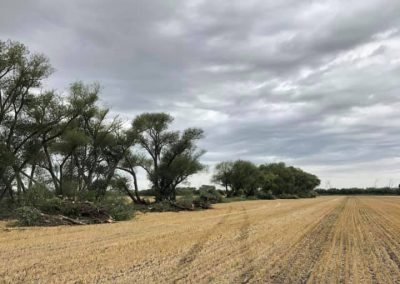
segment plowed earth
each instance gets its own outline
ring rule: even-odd
[[[140,215],[134,221],[100,225],[46,228],[8,228],[5,223],[0,223],[0,282],[11,283],[185,283],[387,283],[400,283],[400,197],[344,197],[340,196],[295,200],[251,201],[215,205],[213,209],[199,212],[155,213]]]

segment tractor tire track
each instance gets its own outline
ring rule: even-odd
[[[324,252],[329,243],[333,229],[337,221],[345,206],[345,204],[341,204],[330,212],[303,236],[290,250],[288,254],[282,255],[279,261],[275,263],[271,271],[268,273],[266,281],[272,283],[305,283],[309,278],[313,269],[313,268]]]
[[[228,211],[228,214],[224,214],[217,223],[203,233],[195,244],[180,258],[177,266],[175,269],[173,274],[179,274],[179,276],[175,276],[173,282],[175,283],[187,277],[190,271],[189,267],[192,262],[197,258],[199,254],[203,249],[207,242],[215,232],[218,228],[225,224],[230,215],[232,208],[230,207]]]

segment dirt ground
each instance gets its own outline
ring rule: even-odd
[[[350,197],[337,196],[295,200],[251,201],[215,205],[215,209],[198,212],[158,213],[143,214],[131,221],[112,224],[68,227],[40,228],[8,228],[4,222],[0,224],[0,283],[205,283],[377,283],[400,283],[400,197]]]

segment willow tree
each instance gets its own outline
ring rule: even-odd
[[[173,119],[170,115],[163,113],[145,113],[136,117],[132,123],[132,127],[130,131],[131,139],[136,141],[141,150],[143,157],[140,162],[140,166],[146,171],[149,179],[156,194],[156,201],[169,200],[174,201],[176,197],[176,187],[180,184],[188,179],[188,177],[204,169],[204,165],[200,163],[199,159],[204,152],[197,149],[196,142],[203,137],[203,130],[196,128],[190,128],[181,132],[169,130]]]
[[[0,200],[8,192],[10,197],[13,198],[13,185],[16,181],[18,192],[24,189],[21,179],[21,175],[23,170],[28,164],[32,155],[26,155],[37,151],[38,147],[35,139],[39,137],[43,132],[52,128],[58,122],[54,121],[43,123],[38,123],[30,118],[29,112],[35,103],[36,97],[32,91],[41,86],[42,80],[46,78],[51,74],[52,70],[47,58],[39,54],[30,54],[27,48],[22,44],[10,41],[4,42],[0,40],[0,187]]]
[[[111,183],[118,165],[124,154],[123,142],[120,136],[121,128],[121,123],[116,119],[109,121],[108,116],[108,110],[97,105],[98,95],[100,88],[97,84],[86,85],[81,82],[77,82],[71,85],[69,94],[67,98],[66,108],[70,114],[70,121],[68,118],[68,124],[64,123],[65,128],[62,134],[55,140],[50,143],[44,145],[46,160],[45,167],[51,175],[56,193],[60,195],[71,194],[88,191],[94,192],[98,196],[103,195]]]

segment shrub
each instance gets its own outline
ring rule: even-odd
[[[130,204],[124,196],[116,194],[107,194],[105,197],[95,202],[83,201],[63,200],[59,198],[53,198],[46,200],[40,204],[39,208],[43,213],[55,215],[56,214],[62,215],[74,218],[78,218],[93,219],[93,221],[106,218],[107,215],[117,221],[128,220],[134,217],[134,209],[133,204]]]
[[[195,208],[204,209],[209,209],[211,207],[211,203],[208,201],[200,197],[196,197],[195,199],[194,197],[193,204]]]
[[[210,204],[221,203],[223,198],[221,194],[214,188],[209,188],[207,189],[200,189],[199,194],[199,198],[204,201],[210,203]]]
[[[36,183],[32,185],[32,187],[23,194],[21,204],[27,206],[32,206],[36,207],[42,203],[47,199],[54,197],[54,195],[51,191],[47,189],[45,185],[38,183]]]
[[[175,205],[179,208],[185,210],[192,210],[194,209],[193,198],[192,196],[183,196],[183,197],[176,200]]]
[[[258,198],[254,195],[250,195],[252,196],[248,196],[247,195],[246,200],[257,200]]]
[[[15,212],[17,217],[20,224],[24,226],[31,226],[40,225],[41,223],[42,217],[42,213],[37,209],[33,207],[27,206],[22,206],[24,207],[17,208]]]
[[[59,213],[58,211],[59,214],[71,217],[79,217],[81,214],[81,207],[82,207],[80,202],[76,202],[68,200],[61,200],[59,207],[56,210],[58,209]],[[54,212],[48,212],[49,214],[56,213],[58,212],[56,211]],[[54,205],[56,206],[56,202]]]
[[[220,194],[221,196],[225,196],[226,195],[226,191],[225,190],[217,189],[217,190]]]
[[[196,193],[196,188],[190,187],[180,187],[176,188],[176,195],[179,196],[186,196],[190,195],[190,196]]]
[[[273,195],[271,190],[266,191],[268,192],[263,191],[259,191],[256,196],[259,199],[271,200],[276,199],[274,195]]]
[[[93,191],[87,191],[79,192],[78,195],[78,199],[82,201],[88,201],[95,202],[97,200],[97,196],[96,192],[92,190]]]
[[[155,190],[153,189],[145,189],[147,190],[143,190],[139,191],[140,196],[155,196],[156,194]]]
[[[133,204],[129,203],[125,196],[117,192],[108,192],[103,198],[96,202],[96,206],[100,209],[100,208],[106,211],[114,220],[118,221],[131,220],[134,216],[134,208]]]
[[[113,207],[108,211],[111,217],[116,221],[123,221],[132,219],[134,216],[134,210],[133,206],[129,205],[126,205],[120,204]]]
[[[171,202],[165,200],[163,201],[154,203],[149,206],[148,205],[148,210],[154,212],[162,212],[175,211],[179,211],[179,209],[171,204]]]
[[[280,199],[299,199],[299,196],[294,194],[290,194],[284,193],[277,196]]]
[[[62,210],[63,204],[63,200],[57,197],[53,197],[42,201],[38,206],[42,212],[49,214],[60,214]]]
[[[235,196],[233,197],[228,197],[224,198],[222,202],[225,203],[236,202],[240,201],[244,201],[249,200],[245,197],[241,196]]]
[[[303,192],[298,194],[299,197],[302,198],[313,198],[317,197],[318,194],[314,191],[310,191],[308,192]]]

